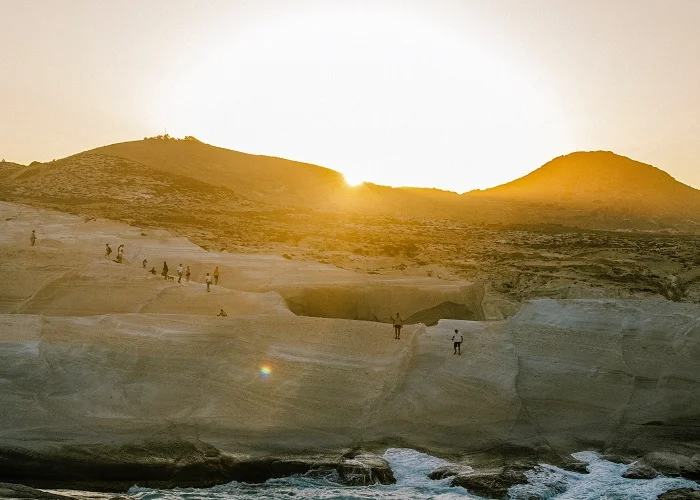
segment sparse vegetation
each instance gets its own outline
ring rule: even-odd
[[[189,141],[201,143],[201,141],[195,137],[187,135],[182,138],[173,137],[166,133],[166,134],[159,135],[150,137],[144,137],[144,140],[155,140],[176,141]]]

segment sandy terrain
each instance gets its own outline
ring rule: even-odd
[[[483,285],[464,281],[445,282],[436,278],[399,276],[387,279],[374,275],[356,273],[333,266],[271,255],[237,254],[208,252],[182,238],[173,237],[161,230],[144,230],[121,223],[78,217],[0,201],[0,255],[4,256],[0,268],[8,283],[0,295],[0,312],[76,316],[115,313],[157,312],[162,313],[216,315],[222,307],[229,315],[271,313],[291,314],[289,310],[302,315],[381,321],[386,322],[398,311],[409,322],[436,323],[446,306],[459,317],[482,319]],[[174,275],[180,263],[191,268],[191,283],[167,281],[160,276],[163,263],[167,261],[170,275]],[[118,244],[125,244],[124,261],[121,265],[104,257],[105,243],[110,243],[115,258]],[[205,275],[212,272],[218,265],[222,281],[205,294]],[[37,229],[38,243],[31,247],[28,236],[33,228]],[[156,276],[147,272],[152,266],[157,269]],[[146,269],[141,265],[144,259],[148,260]]]

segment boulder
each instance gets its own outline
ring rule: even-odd
[[[650,467],[667,476],[679,475],[691,480],[697,481],[700,477],[700,454],[696,454],[691,457],[678,453],[668,452],[652,452],[647,454],[639,462],[643,465]]]
[[[338,482],[345,485],[352,486],[363,486],[375,484],[394,484],[396,481],[392,471],[387,461],[376,455],[368,453],[361,453],[352,457],[343,458],[337,466],[338,478]]]
[[[574,460],[567,460],[556,465],[565,470],[582,474],[589,474],[589,466],[587,463]]]
[[[662,494],[657,497],[658,500],[700,500],[700,491],[695,489],[687,488],[680,489],[672,490],[666,492]]]
[[[467,466],[453,464],[440,467],[434,470],[428,474],[428,478],[434,480],[444,479],[450,477],[461,475],[466,475],[471,474],[475,471],[471,467]]]
[[[659,474],[654,468],[646,464],[642,461],[638,461],[629,465],[622,477],[629,479],[652,479],[658,476]]]
[[[464,488],[472,494],[486,498],[493,499],[501,499],[506,498],[510,487],[519,484],[526,483],[528,480],[522,469],[507,467],[500,472],[480,472],[455,476],[451,484],[453,486],[459,486]]]

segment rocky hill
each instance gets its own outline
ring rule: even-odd
[[[595,229],[651,230],[671,229],[700,232],[700,191],[685,185],[655,167],[609,152],[579,152],[557,158],[522,178],[487,190],[459,194],[435,189],[411,188],[394,188],[367,183],[354,187],[348,186],[340,173],[319,166],[272,157],[246,154],[206,144],[193,140],[151,139],[115,144],[95,149],[89,152],[127,159],[166,173],[188,177],[216,186],[226,187],[251,200],[283,208],[295,207],[376,215],[452,219],[473,223],[536,224],[554,224]]]
[[[195,139],[185,140],[152,138],[143,140],[114,144],[94,149],[88,153],[119,157],[143,164],[163,172],[187,177],[216,186],[226,187],[255,201],[271,202],[280,206],[323,206],[324,202],[333,197],[333,193],[346,187],[342,174],[324,167],[273,157],[249,154],[209,145]]]
[[[480,199],[484,204],[488,201],[529,204],[536,214],[546,218],[549,223],[556,219],[565,224],[611,229],[654,229],[669,228],[700,229],[700,191],[677,181],[667,173],[655,167],[606,151],[578,152],[556,158],[526,176],[491,189],[469,193],[468,197]],[[556,214],[547,213],[549,208],[556,208]]]

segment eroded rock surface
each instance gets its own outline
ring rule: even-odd
[[[21,214],[4,225],[12,230],[0,233],[4,284],[0,297],[0,369],[0,479],[22,479],[22,466],[58,480],[83,457],[100,464],[135,464],[166,484],[174,475],[206,469],[205,481],[225,480],[232,463],[246,463],[248,479],[313,470],[313,466],[293,458],[315,453],[332,458],[359,446],[374,451],[391,446],[413,447],[439,455],[460,457],[486,451],[503,455],[517,446],[534,456],[563,457],[580,449],[605,450],[633,458],[641,457],[658,472],[696,477],[700,429],[700,305],[659,300],[578,299],[529,301],[508,321],[440,320],[436,326],[407,325],[397,341],[389,324],[349,319],[294,316],[283,298],[320,307],[314,314],[336,314],[354,318],[389,315],[399,306],[405,318],[447,301],[479,302],[479,289],[468,284],[398,278],[374,289],[383,277],[350,278],[350,272],[271,256],[209,254],[167,234],[144,237],[139,231],[93,221],[77,223],[73,217],[57,215],[44,226],[54,237],[41,236],[39,248],[26,245],[27,222]],[[222,258],[223,283],[207,295],[202,284],[177,285],[136,267],[104,260],[102,251],[105,234],[123,236],[131,262],[147,254],[155,265],[166,255],[173,269],[182,254],[192,256],[196,280]],[[346,473],[380,481],[361,464],[349,464]],[[465,336],[461,355],[453,354],[452,335],[456,328]],[[202,443],[170,454],[165,452],[172,442]],[[231,309],[227,318],[215,317],[222,304]],[[325,459],[336,472],[340,462]],[[69,259],[71,248],[84,248]],[[83,250],[90,244],[98,255]]]

